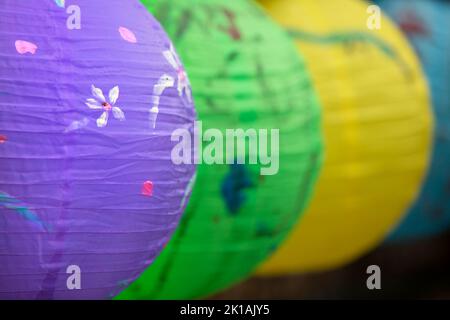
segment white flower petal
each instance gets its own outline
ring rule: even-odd
[[[97,119],[97,126],[100,127],[105,127],[107,125],[108,119],[108,112],[104,111],[106,112],[103,112],[101,116]]]
[[[94,99],[87,99],[87,101],[85,103],[89,108],[94,110],[98,110],[102,109],[102,105],[97,101]]]
[[[96,104],[100,106],[101,106],[101,102],[97,101],[96,99],[90,98],[86,100],[88,102],[92,104]]]
[[[100,103],[106,102],[106,100],[101,89],[97,88],[93,85],[92,84],[91,89],[92,94]]]
[[[159,108],[156,106],[155,106],[150,109],[149,116],[150,125],[152,129],[155,129],[156,127],[157,118],[159,113]]]
[[[180,69],[179,68],[179,66],[174,55],[173,54],[171,50],[166,50],[168,51],[164,51],[163,54],[166,59],[172,67],[176,70]]]
[[[114,105],[117,101],[119,97],[119,88],[120,87],[116,86],[114,88],[109,91],[109,100],[111,105]]]
[[[121,121],[125,120],[125,116],[122,110],[118,107],[113,107],[112,110],[114,118],[115,118]]]

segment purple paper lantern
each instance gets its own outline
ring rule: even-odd
[[[172,164],[171,152],[176,142],[171,141],[172,131],[181,128],[193,131],[195,113],[190,94],[189,82],[169,40],[159,24],[138,1],[98,0],[59,1],[51,0],[1,0],[0,5],[0,299],[104,299],[113,297],[131,282],[150,264],[163,248],[177,224],[187,202],[196,166]]]

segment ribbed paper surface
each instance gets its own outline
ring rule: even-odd
[[[160,95],[154,89],[162,75],[177,78],[177,72],[162,53],[170,50],[170,42],[162,28],[137,0],[70,1],[70,7],[63,1],[28,0],[24,1],[1,0],[0,5],[0,134],[3,138],[0,145],[0,299],[110,299],[125,287],[155,259],[175,228],[181,215],[183,199],[188,196],[188,185],[196,168],[192,165],[174,165],[171,160],[171,133],[181,127],[192,129],[195,118],[194,106],[174,88],[169,88]],[[80,270],[81,290],[67,285],[74,266]],[[159,98],[159,113],[155,129],[148,113],[154,106],[155,98]]]

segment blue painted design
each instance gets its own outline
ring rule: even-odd
[[[17,199],[5,193],[0,192],[0,207],[3,207],[16,213],[23,217],[25,219],[34,223],[38,225],[46,231],[50,231],[50,227],[39,218],[35,213],[31,211],[22,203]]]
[[[234,215],[238,212],[247,199],[246,193],[246,189],[254,187],[255,185],[252,180],[252,176],[245,165],[239,164],[231,164],[230,167],[230,172],[225,178],[222,184],[221,191],[227,207],[230,213]]]
[[[450,2],[434,0],[394,0],[384,1],[376,1],[399,25],[408,37],[420,58],[431,87],[436,124],[433,152],[429,170],[419,198],[398,228],[387,241],[398,241],[421,238],[434,235],[445,231],[450,225]]]

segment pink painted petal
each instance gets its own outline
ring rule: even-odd
[[[100,127],[105,127],[107,125],[108,119],[108,112],[104,111],[106,112],[103,112],[101,116],[97,120],[97,126]]]
[[[97,100],[93,99],[86,99],[88,100],[84,103],[91,109],[96,110],[103,109],[103,107]]]
[[[153,189],[154,187],[152,182],[150,181],[145,181],[143,184],[142,188],[141,193],[145,196],[151,197],[153,194]]]
[[[29,42],[21,40],[17,40],[15,43],[15,45],[16,49],[19,54],[24,54],[28,53],[35,54],[38,48],[34,43]]]
[[[134,33],[128,29],[124,27],[120,27],[119,30],[119,32],[121,36],[124,40],[129,42],[132,43],[137,43],[137,39]]]

